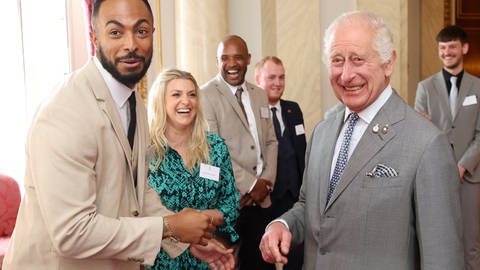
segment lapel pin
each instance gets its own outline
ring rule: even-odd
[[[387,124],[385,124],[382,128],[382,133],[385,134],[387,133],[389,129],[389,125]]]
[[[380,128],[379,124],[375,124],[372,129],[373,133],[377,134],[379,132]]]

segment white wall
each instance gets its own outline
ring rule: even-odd
[[[228,0],[229,8],[228,12],[229,16],[229,34],[233,34],[241,36],[247,43],[251,57],[251,62],[247,69],[246,80],[252,83],[255,83],[254,78],[254,66],[263,56],[262,51],[261,4],[259,0]]]
[[[48,16],[39,11],[45,9],[45,2],[36,0],[20,0],[16,1],[2,1],[2,16],[0,16],[0,22],[3,26],[5,41],[0,43],[3,61],[0,69],[3,85],[0,94],[0,123],[2,127],[0,135],[0,173],[10,175],[18,181],[23,193],[23,184],[25,161],[25,141],[27,128],[39,104],[48,94],[65,74],[69,72],[69,62],[67,36],[67,26],[65,12],[65,0],[50,0]]]
[[[337,0],[333,1],[320,1],[320,25],[322,30],[321,37],[321,47],[323,44],[324,32],[328,26],[336,17],[345,12],[357,9],[356,8],[356,0]],[[321,88],[323,92],[322,107],[327,111],[331,107],[338,102],[337,98],[334,95],[328,77],[328,73],[326,68],[321,68]],[[325,64],[323,63],[323,59],[320,59],[321,62],[319,64],[325,67]],[[323,46],[322,49],[322,54],[323,52]]]
[[[2,84],[0,92],[0,123],[1,127],[0,136],[0,174],[5,174],[10,176],[19,181],[23,179],[24,157],[24,140],[27,122],[26,95],[24,87],[22,48],[21,26],[17,1],[2,1],[2,16],[0,16],[0,24],[3,25],[3,33],[4,41],[0,43],[0,51],[2,51],[2,65],[0,65],[0,73]]]

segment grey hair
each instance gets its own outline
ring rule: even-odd
[[[351,11],[343,14],[336,18],[328,27],[325,32],[324,39],[324,62],[328,64],[332,45],[335,33],[338,27],[348,23],[355,22],[366,24],[374,31],[374,38],[372,46],[379,56],[382,63],[386,63],[390,61],[392,57],[394,49],[393,36],[382,18],[372,13],[361,11]]]

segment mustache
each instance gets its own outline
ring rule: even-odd
[[[127,55],[115,58],[115,63],[118,64],[121,60],[132,59],[140,60],[144,62],[145,62],[145,57],[139,55],[134,52],[129,52]]]

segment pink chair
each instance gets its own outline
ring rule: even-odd
[[[15,225],[21,198],[20,197],[20,192],[19,187],[16,181],[12,178],[8,176],[0,174],[0,270],[6,250]]]

